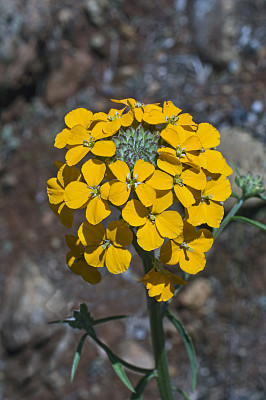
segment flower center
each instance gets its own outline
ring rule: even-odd
[[[184,186],[183,185],[183,181],[181,177],[179,176],[181,175],[175,175],[173,181],[174,185]]]
[[[210,194],[206,196],[203,194],[201,198],[201,203],[206,202],[207,202],[213,198],[213,195]]]
[[[146,105],[143,103],[141,103],[137,101],[135,101],[135,103],[134,107],[136,108],[140,108],[144,106]]]
[[[111,246],[111,241],[108,239],[104,239],[102,244],[102,248],[105,250],[109,247]]]
[[[100,186],[92,186],[94,187],[87,186],[90,190],[91,188],[90,197],[90,198],[94,198],[94,197],[98,196],[99,199],[101,194],[100,191]]]
[[[114,121],[115,119],[119,119],[121,115],[120,114],[120,113],[116,111],[114,116],[109,116],[106,118],[110,121]]]
[[[126,181],[128,190],[129,188],[136,189],[139,184],[140,184],[142,183],[137,180],[137,174],[135,174],[135,177],[133,179],[131,178],[129,172],[127,175]]]
[[[147,218],[148,222],[149,221],[153,224],[155,224],[156,220],[156,216],[152,213],[150,213]]]
[[[179,120],[179,116],[177,115],[172,115],[171,117],[167,117],[166,115],[166,121],[171,124],[176,125],[177,125],[177,121]]]
[[[83,142],[83,147],[87,147],[91,149],[94,147],[95,142],[95,138],[91,136],[89,140],[84,139]]]
[[[189,246],[187,242],[184,242],[179,246],[185,250],[190,251],[188,252],[193,252],[193,248]]]
[[[177,158],[184,157],[186,154],[185,150],[186,150],[185,148],[181,148],[181,146],[177,146],[176,149],[176,154]]]

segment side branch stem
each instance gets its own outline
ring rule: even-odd
[[[228,224],[231,220],[234,215],[236,214],[243,204],[244,200],[245,199],[241,198],[239,200],[230,211],[224,219],[219,227],[220,228],[215,228],[213,231],[213,239],[216,240],[223,230]]]

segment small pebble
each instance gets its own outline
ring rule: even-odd
[[[262,112],[264,108],[263,102],[259,100],[255,100],[252,104],[251,106],[251,110],[255,113],[258,114]]]

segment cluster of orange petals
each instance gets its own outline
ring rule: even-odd
[[[67,263],[70,269],[92,285],[101,281],[100,268],[105,267],[113,274],[122,273],[128,269],[131,261],[131,253],[128,248],[133,242],[134,246],[148,252],[153,263],[150,270],[141,280],[148,290],[149,295],[160,301],[166,301],[173,296],[176,284],[185,284],[185,281],[164,266],[171,268],[178,264],[183,271],[189,274],[195,274],[204,268],[206,262],[205,253],[212,247],[213,240],[210,228],[218,228],[224,215],[223,202],[231,195],[231,189],[228,177],[232,172],[221,153],[215,149],[220,144],[220,134],[213,126],[207,123],[196,124],[188,113],[183,113],[170,101],[164,102],[163,108],[156,104],[144,105],[131,98],[113,101],[123,105],[123,109],[111,109],[108,114],[101,112],[95,114],[83,108],[76,109],[67,114],[65,118],[66,128],[55,137],[55,148],[66,149],[65,163],[56,162],[57,176],[48,180],[47,190],[52,210],[58,215],[62,224],[69,229],[73,226],[74,210],[84,209],[86,218],[78,230],[78,236],[66,235],[66,241],[70,250],[67,256]],[[139,126],[144,132],[143,144],[138,144],[145,147],[145,132],[159,132],[158,138],[156,160],[143,159],[135,152],[136,160],[132,169],[124,158],[120,160],[116,146],[122,133],[126,137],[129,128],[132,135]],[[117,217],[110,221],[111,214]]]

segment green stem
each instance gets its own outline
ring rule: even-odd
[[[168,362],[166,350],[165,345],[165,337],[163,327],[163,316],[162,311],[161,304],[157,302],[154,298],[152,298],[147,295],[147,302],[149,314],[151,332],[152,344],[155,362],[157,384],[161,400],[173,400],[173,396],[171,386],[171,382],[168,367]],[[152,252],[146,252],[139,246],[137,242],[135,233],[133,231],[133,244],[136,250],[140,256],[142,260],[145,273],[148,273],[152,268],[152,261],[154,257]]]
[[[216,240],[223,230],[228,224],[231,220],[234,215],[236,214],[243,204],[244,200],[245,199],[241,198],[239,200],[230,211],[224,219],[221,224],[219,228],[217,228],[213,229],[213,239]]]
[[[165,345],[165,337],[163,327],[163,318],[161,308],[161,304],[152,298],[147,297],[148,306],[149,310],[150,324],[152,341],[153,353],[154,351],[155,364],[157,372],[156,380],[161,400],[173,400],[173,396],[171,386],[171,382],[168,367],[168,362],[166,350]]]

